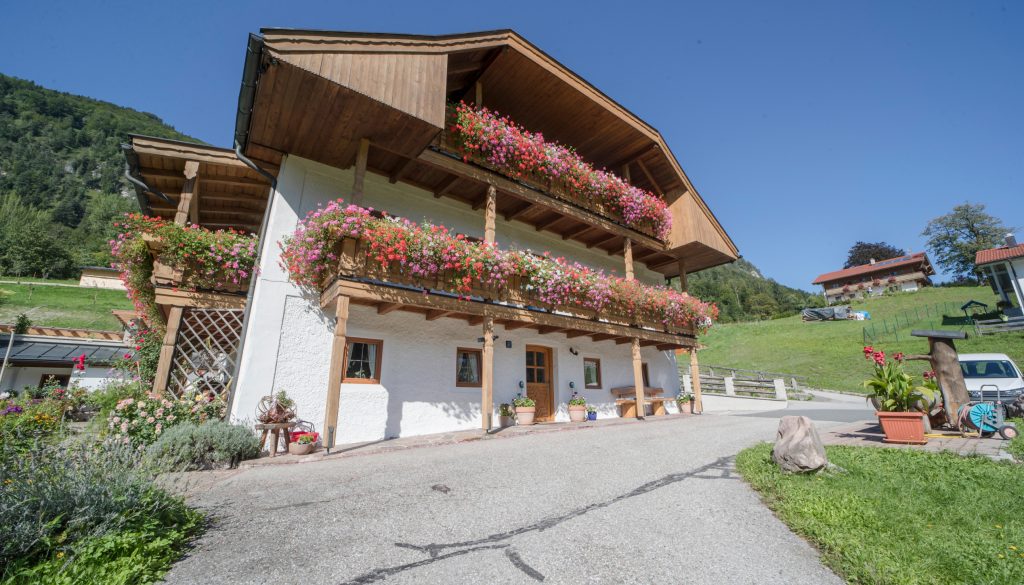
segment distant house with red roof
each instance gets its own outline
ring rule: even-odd
[[[815,279],[812,284],[822,286],[824,295],[828,304],[868,296],[878,296],[887,291],[896,292],[911,292],[932,284],[930,278],[935,272],[925,252],[921,252],[883,260],[822,274]]]
[[[977,251],[975,261],[977,270],[988,280],[993,290],[1006,304],[1003,311],[1009,315],[1021,315],[1024,304],[1024,260],[1024,244],[1018,244],[1013,234],[1007,234],[1006,239],[1006,245],[999,247]]]

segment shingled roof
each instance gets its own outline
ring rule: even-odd
[[[873,264],[868,264],[822,274],[815,279],[811,284],[820,284],[837,280],[849,278],[881,271],[886,271],[896,267],[910,264],[925,263],[927,268],[923,271],[927,274],[933,273],[927,257],[924,252],[920,252],[880,261]]]
[[[1000,261],[1008,260],[1013,258],[1024,257],[1024,244],[1019,244],[1012,247],[1003,247],[981,250],[976,253],[976,265],[982,265]]]

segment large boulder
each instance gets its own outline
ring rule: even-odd
[[[796,473],[805,473],[818,471],[825,468],[828,464],[826,453],[822,442],[811,420],[804,416],[783,416],[778,428],[776,441],[772,451],[772,460],[785,471]]]

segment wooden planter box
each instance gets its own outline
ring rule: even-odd
[[[883,442],[901,444],[913,444],[922,445],[927,443],[923,414],[918,412],[889,412],[877,411],[876,414],[885,435]]]

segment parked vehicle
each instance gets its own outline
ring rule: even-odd
[[[991,353],[978,353],[976,354],[959,354],[958,356],[968,392],[972,400],[979,401],[994,401],[998,398],[1005,403],[1015,402],[1024,392],[1024,378],[1019,367],[1005,354]]]

